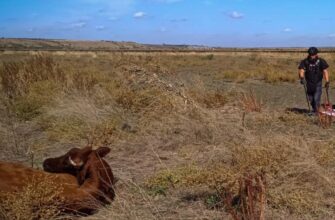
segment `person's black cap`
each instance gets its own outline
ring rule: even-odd
[[[308,52],[308,53],[310,56],[317,55],[319,51],[318,50],[316,47],[310,47],[307,52]]]

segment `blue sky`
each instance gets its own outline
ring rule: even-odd
[[[317,46],[335,46],[335,1],[330,0],[207,0],[75,0],[0,0],[0,37],[31,38],[71,39],[88,40],[100,40],[133,41],[141,43],[165,44],[191,44],[230,47],[307,47],[312,45]]]

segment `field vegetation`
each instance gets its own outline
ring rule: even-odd
[[[335,179],[333,174],[335,170],[334,126],[321,126],[317,117],[309,117],[299,111],[308,108],[302,88],[297,82],[297,65],[304,55],[297,52],[286,53],[238,52],[189,53],[157,52],[147,53],[135,52],[6,52],[0,53],[0,117],[0,160],[21,162],[39,169],[44,158],[64,153],[71,147],[90,144],[94,146],[107,145],[113,150],[107,159],[119,180],[116,186],[116,201],[88,219],[243,219],[252,216],[258,219],[304,219],[331,219],[335,214]],[[5,201],[6,207],[0,207],[0,214],[9,219],[36,219],[36,214],[43,219],[54,218],[57,213],[54,207],[44,206],[29,203],[41,190],[31,190],[20,197],[24,206],[12,196],[7,196]],[[331,53],[323,53],[323,57],[327,59],[331,67],[335,65],[335,56]]]

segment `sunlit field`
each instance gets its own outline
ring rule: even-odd
[[[86,219],[241,219],[252,216],[256,218],[262,213],[266,219],[331,219],[335,214],[335,148],[334,125],[324,128],[317,117],[311,117],[301,113],[307,106],[304,90],[298,81],[297,66],[306,54],[298,52],[172,52],[127,52],[79,51],[29,52],[1,51],[0,56],[0,138],[0,160],[19,162],[40,169],[44,158],[62,154],[72,147],[108,145],[112,150],[107,159],[117,179],[115,201]],[[43,210],[43,219],[60,218],[54,207],[43,206],[44,196],[50,196],[38,188],[20,195],[20,203],[12,196],[1,197],[0,208],[0,219],[34,219],[38,211]],[[255,195],[264,199],[244,200],[241,191],[241,182],[248,178],[252,180]],[[335,53],[320,53],[328,61],[332,80],[335,61]],[[330,98],[334,101],[335,94],[331,80]],[[253,213],[246,213],[252,204],[258,209]]]

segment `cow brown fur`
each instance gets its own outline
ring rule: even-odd
[[[113,187],[114,179],[112,171],[109,165],[102,157],[109,153],[110,149],[105,147],[101,147],[96,150],[87,148],[71,150],[66,154],[57,158],[50,158],[46,160],[43,165],[48,172],[30,168],[20,164],[5,162],[0,162],[0,192],[4,193],[19,192],[23,190],[28,184],[34,180],[52,179],[54,184],[59,188],[59,194],[56,199],[61,201],[60,209],[66,212],[72,212],[90,214],[98,209],[102,204],[106,204],[113,200],[115,195]],[[72,161],[77,161],[82,160],[83,163],[79,163],[81,167],[75,167],[67,164],[66,159],[71,155]],[[48,173],[52,171],[57,173]]]

